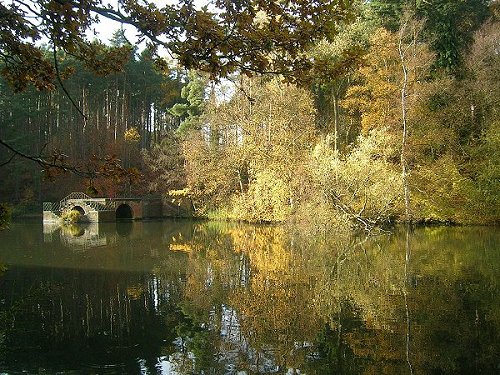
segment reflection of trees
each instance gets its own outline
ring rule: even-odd
[[[251,347],[262,352],[271,349],[276,364],[283,368],[300,368],[309,352],[320,325],[318,317],[312,307],[310,288],[311,281],[305,265],[307,261],[302,253],[297,249],[293,249],[282,228],[263,227],[254,229],[251,236],[239,237],[234,247],[245,249],[250,260],[252,276],[248,287],[234,290],[228,299],[240,314],[241,328]]]
[[[4,300],[0,307],[0,364],[24,363],[27,370],[42,365],[55,371],[78,359],[81,364],[120,364],[119,373],[138,373],[138,367],[154,370],[159,357],[166,358],[178,373],[233,373],[238,369],[251,373],[282,372],[293,368],[312,374],[334,373],[353,374],[409,374],[408,358],[415,374],[432,372],[440,374],[494,372],[498,355],[497,338],[500,332],[498,287],[500,256],[496,250],[498,235],[487,229],[459,228],[413,230],[409,235],[410,259],[405,258],[405,233],[363,238],[337,233],[319,239],[288,233],[281,227],[202,222],[193,226],[153,224],[139,228],[110,245],[75,253],[63,247],[44,253],[44,268],[12,267],[0,278],[0,291]],[[76,260],[82,269],[69,268]],[[140,364],[132,358],[141,358]]]
[[[11,307],[6,313],[7,329],[5,335],[6,348],[12,352],[7,358],[23,365],[25,369],[40,367],[40,360],[47,368],[55,368],[70,358],[83,363],[92,363],[97,366],[109,363],[124,363],[123,359],[137,351],[133,343],[154,339],[159,346],[161,337],[143,337],[152,333],[160,335],[165,334],[165,327],[160,319],[154,317],[155,312],[153,294],[149,284],[138,275],[117,272],[113,273],[105,273],[97,271],[59,270],[50,269],[29,273],[22,269],[11,271],[22,273],[23,284],[7,286],[20,295],[14,295],[6,303]],[[141,296],[130,296],[127,285],[142,285],[143,292]],[[17,275],[11,274],[13,282],[20,283]],[[133,362],[126,365],[132,366]]]
[[[311,307],[309,289],[309,279],[304,272],[301,259],[291,252],[283,229],[266,226],[244,226],[207,224],[200,227],[191,247],[196,251],[191,252],[186,291],[186,299],[183,304],[185,311],[212,332],[212,351],[232,365],[245,364],[242,368],[249,368],[255,371],[268,371],[276,366],[289,367],[299,367],[309,350],[319,323]]]
[[[371,239],[356,251],[350,252],[347,257],[336,262],[337,268],[334,276],[323,275],[316,287],[317,308],[328,307],[323,316],[335,317],[328,328],[341,338],[355,355],[358,369],[363,373],[409,373],[405,339],[409,337],[408,356],[415,373],[431,372],[448,374],[459,373],[477,373],[478,369],[494,370],[496,352],[491,345],[499,331],[498,306],[498,288],[490,265],[499,263],[498,255],[493,256],[491,244],[494,238],[488,238],[488,232],[475,234],[467,229],[453,229],[417,230],[410,235],[411,256],[408,272],[409,279],[405,281],[405,255],[404,234]],[[351,312],[343,311],[347,303],[357,311],[355,315],[362,325],[349,328],[345,325],[352,320]],[[408,312],[405,308],[405,290],[407,294]],[[408,331],[406,313],[411,323]],[[345,302],[336,304],[331,301],[340,300]],[[485,253],[477,253],[479,248]]]
[[[185,318],[177,306],[184,289],[187,256],[180,253],[170,253],[161,236],[171,237],[171,233],[179,233],[179,229],[172,225],[144,236],[144,231],[138,231],[132,236],[102,248],[88,249],[85,253],[68,251],[63,244],[54,242],[43,255],[41,268],[12,266],[0,280],[0,293],[2,300],[0,307],[0,358],[0,368],[36,371],[41,367],[53,372],[69,370],[73,368],[88,368],[89,373],[99,373],[111,367],[117,373],[139,373],[139,366],[154,371],[159,355],[167,355],[177,350],[174,341],[177,336],[176,328]],[[33,247],[33,254],[28,249],[23,256],[34,257],[37,248]],[[8,259],[16,260],[14,255],[8,254]],[[13,238],[18,237],[17,233],[12,233]],[[107,234],[114,235],[114,230]]]
[[[470,372],[471,368],[490,369],[496,351],[491,347],[499,326],[496,292],[496,276],[488,262],[499,263],[498,256],[493,260],[491,251],[480,256],[472,250],[478,246],[488,250],[493,239],[483,238],[481,232],[471,238],[466,229],[416,230],[409,234],[408,248],[412,255],[406,260],[405,232],[364,239],[340,235],[333,239],[320,240],[289,237],[281,227],[268,227],[202,224],[191,247],[195,249],[190,255],[185,310],[203,328],[203,338],[210,348],[208,358],[212,355],[223,363],[263,372],[276,368],[301,368],[313,373],[340,371],[344,373],[418,373],[433,369],[440,373]],[[464,264],[470,264],[479,271],[473,272]],[[233,319],[226,319],[229,312]]]

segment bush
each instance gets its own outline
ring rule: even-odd
[[[252,222],[279,222],[283,221],[289,216],[291,208],[290,201],[290,190],[285,181],[281,178],[272,170],[265,170],[256,174],[255,180],[250,182],[248,192],[238,195],[233,201],[232,217]]]
[[[71,224],[80,222],[82,220],[82,216],[80,212],[76,210],[70,210],[72,211],[67,211],[62,214],[61,216],[61,220],[62,220],[64,224]]]
[[[365,220],[377,224],[391,221],[396,216],[402,212],[402,178],[398,167],[389,161],[398,153],[394,146],[395,142],[385,130],[371,131],[368,136],[360,136],[357,147],[344,157],[334,153],[327,138],[318,143],[312,154],[310,165],[314,186],[313,191],[323,196],[326,202],[336,209],[340,216],[346,215],[358,221]]]

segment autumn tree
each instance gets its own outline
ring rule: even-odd
[[[207,71],[214,78],[232,73],[277,72],[288,75],[298,74],[310,65],[307,58],[300,53],[316,39],[332,36],[337,22],[348,18],[350,14],[349,6],[344,1],[311,1],[263,2],[251,0],[232,2],[216,0],[211,3],[213,11],[206,7],[199,9],[190,1],[180,1],[175,4],[159,7],[152,2],[140,2],[132,0],[120,0],[117,7],[104,4],[101,0],[81,1],[60,1],[52,0],[43,2],[27,1],[14,1],[7,5],[1,4],[2,19],[1,50],[6,66],[2,72],[17,89],[23,89],[29,83],[41,88],[51,88],[58,76],[56,62],[44,57],[34,42],[47,37],[55,51],[61,49],[77,57],[98,73],[104,74],[108,72],[120,70],[125,60],[122,55],[128,48],[105,49],[99,42],[89,42],[86,32],[93,29],[100,19],[104,18],[135,27],[139,35],[157,47],[162,47],[177,58],[181,65],[188,69]]]
[[[257,73],[278,73],[293,81],[312,66],[312,62],[302,52],[316,40],[334,36],[337,22],[347,20],[351,15],[349,3],[339,0],[306,2],[295,0],[284,2],[264,2],[252,0],[233,2],[214,0],[211,4],[213,11],[206,7],[198,9],[191,0],[161,7],[151,2],[140,2],[133,0],[120,0],[115,8],[99,0],[83,1],[15,1],[0,4],[0,54],[3,61],[2,74],[14,91],[19,92],[31,85],[40,90],[52,90],[59,86],[79,113],[84,115],[79,106],[64,87],[64,78],[72,73],[78,65],[63,70],[58,59],[59,54],[72,56],[90,71],[100,76],[121,71],[130,56],[131,46],[126,43],[109,47],[96,40],[89,40],[88,32],[93,30],[101,19],[105,18],[136,29],[139,39],[147,42],[157,67],[164,71],[168,66],[167,60],[160,56],[160,51],[174,57],[179,65],[187,69],[205,71],[213,80],[236,72],[250,75]],[[51,166],[44,156],[39,157],[23,154],[1,137],[0,144],[19,156],[30,158],[42,164]],[[42,39],[47,41],[50,53],[43,53],[39,43]],[[70,169],[67,165],[55,165],[55,167]]]
[[[498,92],[498,58],[494,46],[498,37],[494,20],[493,23],[486,23],[475,35],[475,40],[471,48],[471,52],[466,61],[467,73],[461,80],[446,78],[437,80],[429,84],[415,113],[418,119],[419,126],[414,127],[415,142],[411,142],[411,147],[419,156],[420,167],[414,175],[414,180],[421,191],[417,191],[420,212],[429,217],[439,220],[446,218],[453,221],[462,222],[478,221],[493,222],[498,221],[498,208],[497,180],[499,159],[496,151],[498,127],[498,102],[496,93]]]
[[[238,197],[238,201],[235,205],[235,215],[241,218],[270,221],[281,220],[286,216],[286,212],[293,207],[300,194],[299,166],[314,142],[314,111],[311,98],[305,90],[281,82],[277,79],[268,81],[261,78],[250,79],[242,77],[231,100],[219,103],[216,98],[212,97],[202,118],[204,124],[184,142],[188,182],[188,186],[199,196],[214,199],[215,206],[220,206],[225,201],[226,207],[229,199]]]
[[[366,63],[358,69],[353,83],[347,90],[346,96],[341,104],[353,116],[360,115],[362,134],[368,134],[371,129],[386,127],[393,131],[398,128],[400,123],[399,88],[402,76],[399,64],[397,35],[379,27],[372,35],[370,39],[370,50],[365,57]]]
[[[312,91],[314,95],[316,107],[318,111],[316,121],[319,128],[324,134],[332,133],[334,138],[334,149],[338,151],[341,144],[345,147],[357,132],[346,124],[346,117],[342,112],[341,102],[351,84],[353,74],[362,63],[364,55],[368,49],[369,35],[371,27],[366,21],[358,20],[352,24],[348,25],[330,42],[323,40],[311,49],[310,54],[315,60],[315,66],[311,73]]]

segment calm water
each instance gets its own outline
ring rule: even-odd
[[[287,233],[284,228],[203,222],[165,221],[111,224],[68,228],[44,227],[38,224],[13,224],[10,229],[0,232],[0,365],[0,373],[72,374],[379,374],[500,374],[500,236],[498,228],[430,228],[367,238],[336,234],[319,238]]]

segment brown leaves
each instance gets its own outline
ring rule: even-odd
[[[109,47],[97,42],[94,42],[90,44],[82,44],[78,53],[78,57],[83,60],[86,68],[87,68],[99,76],[104,76],[122,71],[125,64],[131,57],[132,47],[127,45],[116,47]]]
[[[29,44],[30,53],[20,51],[28,38],[35,40],[45,36],[54,46],[78,57],[86,66],[100,76],[119,71],[130,54],[128,47],[109,49],[98,43],[91,43],[86,40],[85,32],[94,24],[97,15],[135,26],[140,35],[150,40],[152,50],[162,47],[172,54],[186,69],[198,69],[209,73],[212,78],[225,77],[237,71],[244,74],[263,73],[279,73],[293,81],[311,67],[302,51],[315,40],[331,37],[335,31],[335,24],[347,20],[350,15],[350,4],[341,0],[319,1],[265,1],[241,0],[236,2],[216,1],[217,13],[211,12],[204,8],[198,11],[191,0],[159,9],[153,2],[140,3],[135,0],[120,0],[121,8],[116,9],[97,0],[61,1],[51,0],[22,2],[14,0],[8,8],[2,5],[0,9],[0,53],[6,62],[10,60],[11,65],[4,73],[16,90],[23,90],[29,84],[34,84],[38,89],[52,88],[55,73],[48,62],[33,64],[38,46]],[[30,70],[29,66],[36,66],[30,74],[22,75],[21,70]],[[33,72],[40,72],[37,77]]]

